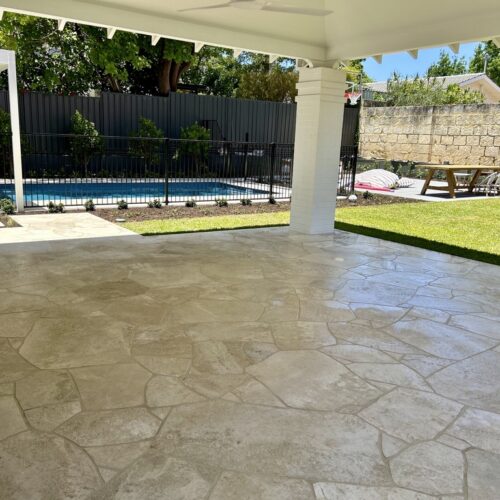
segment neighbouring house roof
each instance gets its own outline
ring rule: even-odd
[[[500,87],[484,73],[470,73],[464,74],[431,78],[435,81],[441,83],[445,86],[456,84],[462,87],[477,81],[480,81],[492,87],[500,94]],[[379,81],[365,84],[365,87],[375,92],[380,92],[384,93],[387,92],[387,80],[385,81]]]

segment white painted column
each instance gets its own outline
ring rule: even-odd
[[[320,234],[333,232],[339,169],[340,151],[344,110],[345,72],[324,67],[300,68],[298,88],[294,162],[292,190],[291,221],[290,227],[292,231],[309,234]]]
[[[21,213],[24,209],[23,178],[21,149],[20,128],[19,116],[18,93],[16,70],[15,51],[3,51],[2,57],[6,57],[7,61],[9,99],[12,139],[12,148],[14,176],[16,200],[17,211]]]

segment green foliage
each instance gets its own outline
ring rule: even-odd
[[[245,206],[249,206],[252,205],[252,200],[248,198],[244,198],[240,200],[241,205]]]
[[[138,130],[130,135],[131,139],[130,152],[133,156],[144,158],[147,167],[156,166],[160,164],[160,155],[162,143],[159,139],[163,139],[163,131],[156,126],[154,122],[144,117],[140,117]]]
[[[128,209],[128,203],[123,199],[121,199],[117,204],[118,211],[119,210],[124,210]]]
[[[365,60],[363,59],[354,60],[350,61],[348,65],[344,69],[346,72],[346,80],[349,82],[360,83],[358,82],[364,83],[368,83],[373,81],[367,74],[364,69],[363,64]]]
[[[4,212],[5,214],[10,215],[14,213],[15,211],[15,206],[11,199],[7,198],[3,198],[1,199],[0,200],[0,211]]]
[[[160,200],[159,199],[155,199],[153,200],[148,202],[148,208],[153,208],[160,209],[162,206],[162,204]]]
[[[71,119],[71,133],[75,136],[70,138],[70,149],[76,166],[87,168],[92,156],[101,152],[103,148],[103,140],[96,128],[95,124],[87,119],[77,110],[73,115]]]
[[[215,205],[222,208],[223,207],[228,207],[228,202],[226,198],[219,198],[215,200]]]
[[[182,141],[179,143],[179,147],[176,154],[177,158],[187,158],[194,162],[198,175],[200,175],[202,167],[206,168],[205,163],[207,161],[210,144],[210,131],[196,122],[188,127],[181,128],[180,137]]]
[[[467,72],[467,66],[465,58],[456,56],[455,55],[452,59],[447,52],[441,50],[439,60],[434,63],[428,68],[427,73],[427,78],[463,74]]]
[[[480,92],[467,89],[463,89],[457,85],[446,86],[432,78],[426,79],[422,79],[417,76],[413,79],[402,79],[399,75],[395,74],[388,82],[387,93],[384,97],[385,102],[390,106],[429,106],[459,104],[479,104],[484,101],[484,97]]]
[[[85,210],[88,211],[95,211],[95,205],[92,199],[88,199],[84,204]]]
[[[191,199],[185,202],[185,206],[189,208],[194,208],[198,205],[197,204],[193,199]]]
[[[500,48],[496,46],[493,41],[489,41],[484,44],[480,44],[476,49],[470,62],[469,69],[472,72],[483,72],[484,70],[485,58],[488,57],[488,61],[486,73],[496,84],[500,86]]]
[[[364,199],[370,199],[374,197],[373,193],[372,193],[369,191],[364,191],[362,195]]]
[[[55,204],[54,202],[50,201],[47,206],[49,214],[50,213],[64,213],[65,209],[64,204],[60,202],[61,203]]]
[[[298,73],[291,71],[283,71],[278,69],[274,69],[269,72],[245,72],[242,76],[236,94],[237,98],[284,102],[293,102],[297,94],[296,85],[298,81]]]

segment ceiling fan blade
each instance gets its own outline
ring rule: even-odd
[[[226,3],[217,4],[209,6],[201,7],[196,7],[181,9],[177,10],[177,12],[183,12],[192,11],[205,10],[218,9],[222,8],[229,7],[234,3],[232,2],[224,2]]]
[[[332,13],[333,11],[321,9],[307,8],[298,7],[286,5],[280,5],[271,3],[267,3],[262,6],[261,10],[277,12],[293,14],[298,14],[321,17],[326,16]]]

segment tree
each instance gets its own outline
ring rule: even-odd
[[[457,55],[451,58],[447,52],[441,50],[440,56],[437,62],[433,63],[428,69],[426,74],[427,78],[463,74],[467,73],[467,66],[466,61],[464,57],[459,58]]]
[[[500,86],[500,48],[496,46],[493,41],[489,41],[484,44],[480,44],[475,50],[474,54],[470,62],[469,68],[471,72],[483,72],[484,70],[486,55],[488,59],[486,73],[496,84]]]
[[[246,72],[242,75],[236,94],[238,98],[285,102],[293,102],[297,93],[296,86],[298,79],[298,74],[293,71],[284,71],[277,69],[273,69],[268,72],[260,72],[254,71],[250,72]]]
[[[444,86],[442,82],[438,82],[435,78],[422,79],[417,76],[414,79],[402,78],[395,73],[392,78],[388,81],[387,93],[383,98],[387,105],[392,106],[428,106],[458,104],[475,104],[484,102],[484,97],[480,92],[462,88],[457,85]]]

